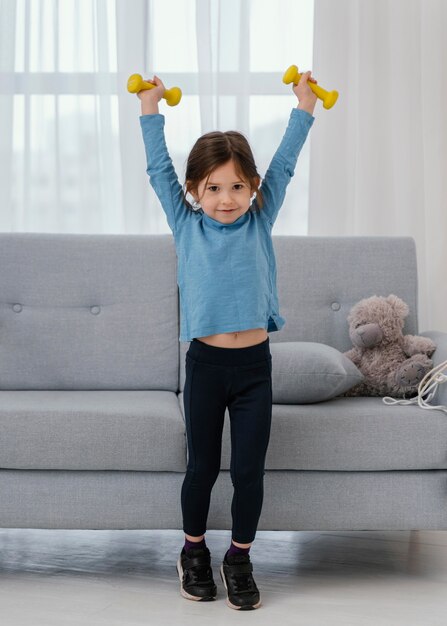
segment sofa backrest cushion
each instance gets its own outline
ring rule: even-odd
[[[282,331],[270,333],[270,341],[300,341],[317,342],[329,345],[343,352],[352,348],[347,317],[352,306],[360,300],[373,295],[387,296],[393,293],[401,298],[408,304],[410,312],[405,320],[403,334],[418,334],[417,311],[417,269],[415,241],[412,237],[382,236],[277,236],[273,238],[277,267],[277,279],[280,313],[287,321]]]
[[[178,315],[178,290],[176,278],[176,252],[172,235],[21,233],[0,233],[0,389],[136,389],[177,391],[179,366]]]

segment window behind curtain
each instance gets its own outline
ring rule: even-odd
[[[123,154],[120,138],[117,86],[117,29],[115,0],[17,0],[16,9],[14,70],[20,86],[13,98],[12,210],[17,216],[27,214],[26,224],[17,220],[17,230],[93,232],[119,232],[123,230],[123,209],[117,181],[121,178],[120,159],[133,159],[135,155]],[[297,64],[301,72],[312,67],[313,0],[251,0],[250,5],[250,52],[249,139],[262,177],[282,136],[291,110],[297,103],[291,86],[282,84],[282,74],[291,63]],[[175,74],[175,85],[190,87],[175,113],[162,101],[159,109],[166,117],[166,139],[180,180],[183,185],[186,156],[201,132],[199,99],[192,78],[197,76],[197,45],[201,45],[202,35],[196,32],[196,0],[152,0],[149,14],[154,67],[149,70],[161,76]],[[306,234],[309,161],[309,141],[300,154],[293,185],[289,187],[284,206],[275,225],[275,233]],[[230,38],[247,36],[233,28],[234,16],[242,0],[210,1],[214,25],[219,19],[223,32],[232,33],[228,41],[222,42],[217,34],[211,33],[213,51],[219,55],[219,72],[237,72],[239,60],[233,52]],[[230,115],[238,100],[237,87],[230,84],[220,99],[222,109]],[[150,221],[136,230],[156,232],[158,225]],[[128,73],[143,72],[141,68],[134,67]],[[145,162],[138,161],[145,176]],[[156,220],[165,220],[160,210]]]

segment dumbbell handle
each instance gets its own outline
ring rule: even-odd
[[[131,93],[137,93],[143,90],[149,90],[157,86],[144,80],[140,74],[134,74],[129,77],[127,84],[127,90]],[[177,105],[181,101],[182,93],[179,87],[174,87],[165,90],[163,96],[162,96],[166,101],[168,105],[173,106]]]
[[[334,90],[329,92],[314,83],[307,81],[307,83],[311,90],[316,94],[318,98],[322,100],[324,108],[329,109],[335,104],[338,98],[338,92]],[[283,81],[286,84],[292,83],[297,84],[301,78],[302,74],[299,73],[297,65],[291,65],[284,74]]]

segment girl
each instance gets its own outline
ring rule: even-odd
[[[288,126],[261,185],[251,149],[244,135],[236,131],[210,132],[199,137],[186,160],[185,192],[179,182],[167,149],[164,134],[164,117],[157,108],[166,88],[158,76],[149,81],[156,86],[138,93],[141,103],[140,123],[144,141],[150,182],[160,201],[174,236],[178,262],[178,281],[181,308],[180,341],[190,341],[185,363],[184,408],[188,456],[187,469],[181,491],[181,501],[185,542],[177,562],[181,595],[192,600],[213,600],[217,591],[213,578],[210,553],[204,538],[212,488],[220,471],[222,433],[225,409],[229,410],[231,429],[231,478],[234,489],[231,510],[233,524],[231,544],[222,561],[220,573],[227,595],[226,603],[233,609],[252,609],[261,606],[259,590],[253,578],[249,550],[254,539],[262,507],[264,465],[270,434],[272,405],[271,362],[268,332],[279,331],[286,321],[280,316],[276,286],[276,266],[271,233],[299,154],[314,120],[313,114],[316,98],[306,81],[316,82],[307,71],[293,88],[299,104],[291,110]],[[185,198],[188,192],[194,198],[193,206]]]

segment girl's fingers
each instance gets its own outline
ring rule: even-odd
[[[309,81],[313,82],[317,82],[311,76],[311,71],[307,71],[302,74],[301,79],[305,82]]]

